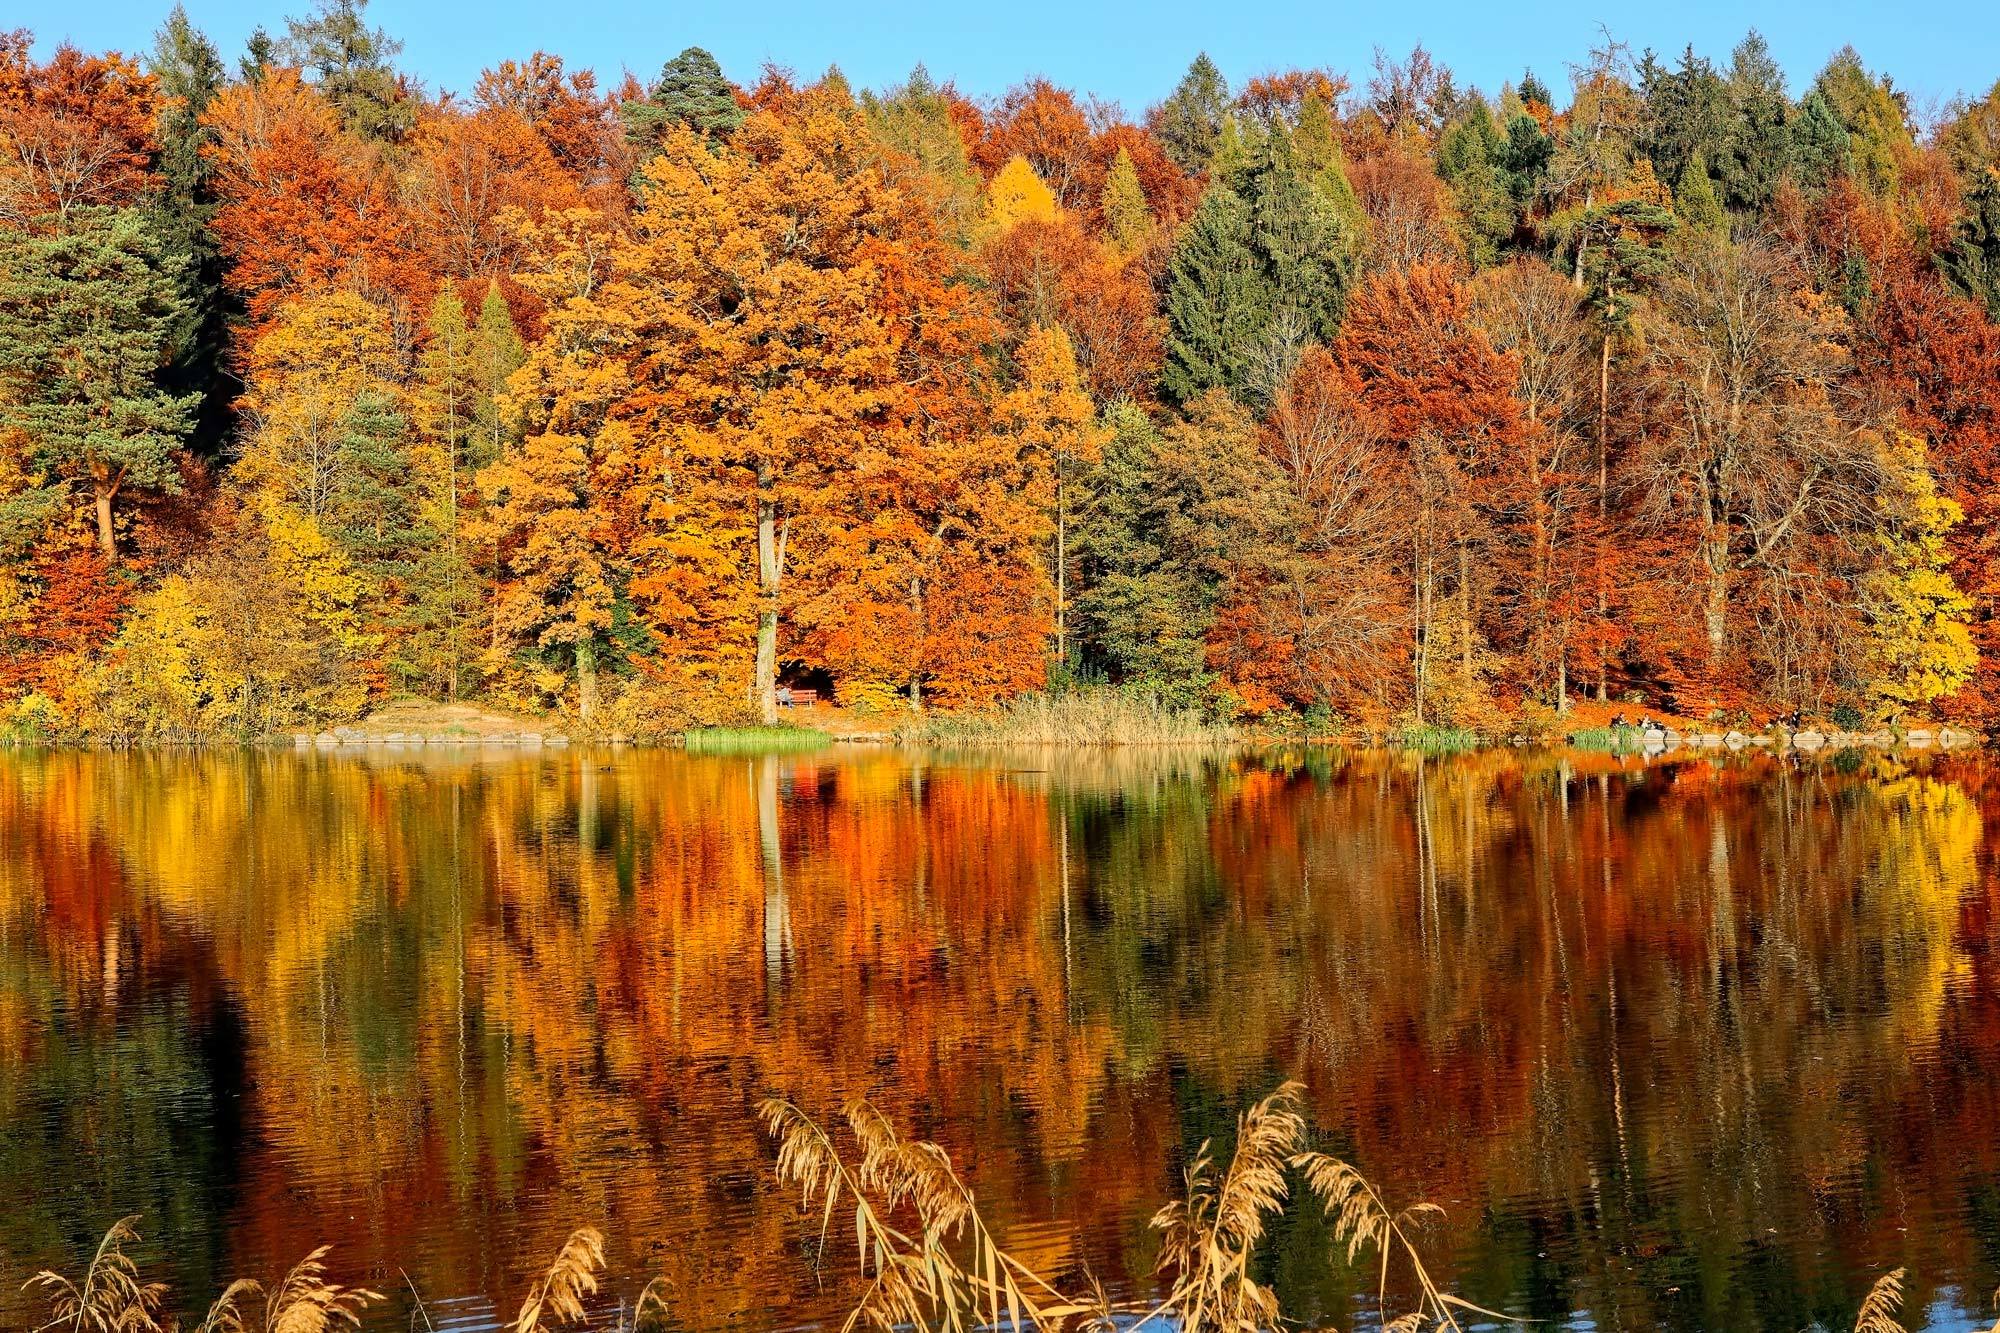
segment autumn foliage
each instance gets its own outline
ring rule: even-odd
[[[1490,96],[1463,89],[1421,49],[1359,81],[1323,67],[1263,72],[1236,93],[1205,57],[1140,123],[1040,78],[983,102],[923,73],[879,93],[772,72],[741,88],[695,49],[612,91],[544,51],[487,70],[467,97],[425,94],[354,0],[340,0],[230,69],[182,15],[145,59],[0,40],[0,658],[9,708],[41,730],[169,736],[327,724],[396,692],[477,696],[631,734],[774,713],[788,684],[867,710],[984,706],[1023,692],[1101,680],[1219,718],[1315,710],[1377,732],[1418,724],[1502,731],[1586,697],[1704,715],[1985,716],[1995,702],[2000,357],[1986,103],[1921,138],[1892,86],[1845,53],[1795,100],[1754,34],[1731,57],[1726,105],[1688,110],[1718,69],[1692,54],[1672,69],[1606,41],[1559,96],[1533,79]],[[68,318],[115,261],[127,300],[104,328]],[[258,625],[259,653],[217,658],[224,614]]]

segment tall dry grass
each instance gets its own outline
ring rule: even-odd
[[[842,1204],[851,1215],[857,1262],[865,1287],[843,1325],[844,1332],[864,1324],[884,1331],[915,1328],[961,1333],[976,1327],[999,1328],[1003,1314],[1014,1333],[1029,1326],[1052,1333],[1080,1326],[1109,1328],[1109,1310],[1069,1298],[999,1247],[946,1153],[938,1144],[903,1139],[886,1117],[866,1101],[851,1102],[842,1110],[850,1147],[845,1152],[829,1131],[790,1102],[771,1098],[758,1111],[778,1148],[776,1175],[780,1182],[800,1190],[804,1206],[819,1217],[819,1251],[823,1260]]]
[[[72,1333],[157,1333],[160,1327],[155,1316],[167,1293],[164,1284],[141,1282],[136,1264],[123,1250],[141,1239],[136,1229],[138,1214],[119,1219],[106,1232],[79,1282],[47,1269],[38,1271],[23,1284],[25,1289],[40,1288],[49,1295],[52,1317],[41,1330],[67,1329]]]
[[[211,1306],[195,1333],[327,1333],[341,1325],[359,1329],[361,1313],[369,1303],[382,1301],[382,1294],[363,1288],[346,1288],[327,1281],[323,1261],[330,1247],[320,1246],[295,1265],[276,1286],[268,1289],[254,1279],[239,1279],[229,1285]],[[264,1296],[261,1323],[254,1321],[256,1297]]]
[[[1162,1235],[1157,1274],[1166,1292],[1156,1303],[1118,1305],[1092,1279],[1089,1293],[1072,1297],[1005,1251],[980,1215],[975,1197],[938,1143],[904,1138],[873,1104],[856,1100],[843,1108],[838,1136],[789,1101],[769,1098],[757,1112],[776,1145],[775,1175],[817,1220],[819,1265],[840,1236],[851,1235],[861,1290],[842,1327],[958,1333],[1005,1327],[1012,1333],[1135,1333],[1149,1327],[1181,1333],[1263,1333],[1286,1324],[1275,1292],[1254,1277],[1257,1254],[1271,1223],[1292,1199],[1295,1177],[1320,1204],[1350,1264],[1372,1248],[1379,1263],[1376,1303],[1385,1333],[1463,1333],[1462,1315],[1516,1325],[1525,1321],[1460,1299],[1433,1280],[1412,1233],[1443,1210],[1425,1202],[1394,1211],[1353,1165],[1308,1148],[1303,1085],[1288,1081],[1239,1116],[1235,1149],[1224,1167],[1206,1140],[1184,1173],[1183,1195],[1158,1209],[1150,1225]],[[44,1269],[23,1285],[47,1293],[52,1317],[31,1333],[168,1333],[159,1315],[167,1289],[144,1281],[125,1247],[139,1242],[135,1214],[108,1229],[79,1280]],[[274,1287],[239,1278],[217,1298],[193,1333],[332,1333],[359,1329],[362,1312],[382,1294],[327,1281],[322,1246],[306,1256]],[[666,1281],[656,1277],[606,1323],[590,1311],[605,1267],[604,1236],[587,1226],[573,1231],[523,1300],[509,1333],[550,1333],[562,1327],[597,1327],[609,1333],[634,1333],[667,1320]],[[1854,1333],[1903,1333],[1904,1268],[1878,1278],[1857,1314]],[[1417,1308],[1389,1319],[1387,1301],[1392,1267],[1401,1260],[1417,1294]],[[419,1295],[416,1314],[430,1326]]]
[[[1175,707],[1158,698],[1103,686],[1020,696],[989,712],[932,714],[905,724],[896,734],[902,743],[942,748],[1057,745],[1064,746],[1230,745],[1240,739],[1234,728],[1210,720],[1197,712]]]

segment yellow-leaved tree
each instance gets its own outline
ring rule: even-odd
[[[1969,681],[1977,665],[1977,652],[1969,629],[1973,606],[1946,570],[1950,559],[1945,537],[1965,518],[1960,505],[1938,491],[1922,438],[1897,431],[1881,448],[1880,563],[1863,581],[1862,592],[1868,627],[1867,684],[1883,717],[1895,718],[1952,693]]]
[[[247,365],[246,388],[240,404],[252,427],[235,476],[260,504],[283,503],[318,523],[331,509],[341,478],[345,426],[357,400],[370,393],[392,401],[397,397],[398,360],[386,315],[379,307],[351,291],[326,291],[303,298],[283,308],[270,329],[252,346]]]
[[[1068,594],[1070,479],[1075,467],[1097,461],[1109,432],[1098,422],[1090,397],[1083,386],[1072,342],[1060,326],[1034,326],[1017,351],[1018,378],[1015,386],[1001,398],[994,415],[999,432],[1030,465],[1037,485],[1046,499],[1043,512],[1052,514],[1053,546],[1050,563],[1055,590],[1054,629],[1058,670],[1068,668]]]
[[[1017,155],[1010,158],[994,176],[988,187],[989,219],[996,231],[1004,232],[1024,221],[1054,222],[1061,214],[1061,208],[1053,194],[1024,157]]]

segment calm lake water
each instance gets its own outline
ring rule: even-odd
[[[407,1329],[412,1283],[437,1322],[511,1317],[528,1280],[577,1224],[608,1234],[616,1294],[664,1272],[686,1328],[839,1325],[849,1250],[817,1281],[793,1198],[777,1191],[752,1108],[775,1092],[822,1114],[859,1095],[952,1150],[1008,1247],[1041,1270],[1142,1296],[1155,1252],[1146,1223],[1197,1146],[1287,1075],[1306,1082],[1319,1143],[1367,1172],[1393,1204],[1429,1198],[1449,1211],[1427,1238],[1434,1272],[1472,1301],[1537,1319],[1610,1329],[1843,1329],[1879,1272],[1910,1268],[1910,1325],[1967,1329],[2000,1283],[2000,890],[2000,769],[1979,758],[1669,761],[1505,752],[1435,760],[1391,754],[701,757],[658,752],[446,755],[0,754],[0,1328],[38,1323],[18,1283],[32,1268],[75,1261],[117,1215],[143,1213],[141,1262],[195,1313],[231,1276],[272,1276],[324,1241],[336,1276],[388,1292],[370,1327]],[[1267,1263],[1294,1318],[1372,1323],[1374,1278],[1327,1261],[1325,1228],[1303,1207],[1280,1224]]]

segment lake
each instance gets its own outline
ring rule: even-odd
[[[677,1323],[692,1328],[840,1325],[852,1259],[838,1225],[824,1275],[753,1112],[772,1093],[823,1116],[860,1095],[953,1153],[1005,1245],[1041,1272],[1144,1297],[1156,1248],[1147,1224],[1195,1150],[1286,1076],[1306,1083],[1316,1142],[1365,1171],[1393,1205],[1427,1198],[1447,1212],[1423,1237],[1433,1272],[1469,1300],[1531,1318],[1608,1329],[1843,1329],[1881,1271],[1909,1268],[1911,1327],[1985,1327],[2000,1274],[2000,906],[1988,817],[2000,818],[2000,770],[1978,756],[1672,759],[1513,751],[1435,758],[1381,752],[916,754],[882,749],[751,758],[643,751],[422,752],[0,753],[0,1328],[40,1322],[20,1280],[43,1263],[73,1268],[114,1218],[142,1213],[139,1261],[193,1315],[233,1276],[273,1277],[322,1242],[335,1277],[385,1292],[369,1327],[406,1330],[417,1290],[437,1327],[511,1318],[527,1284],[575,1225],[607,1234],[614,1298],[664,1273]],[[1301,1205],[1277,1225],[1265,1263],[1294,1319],[1373,1323],[1375,1276],[1326,1259],[1326,1225]]]

